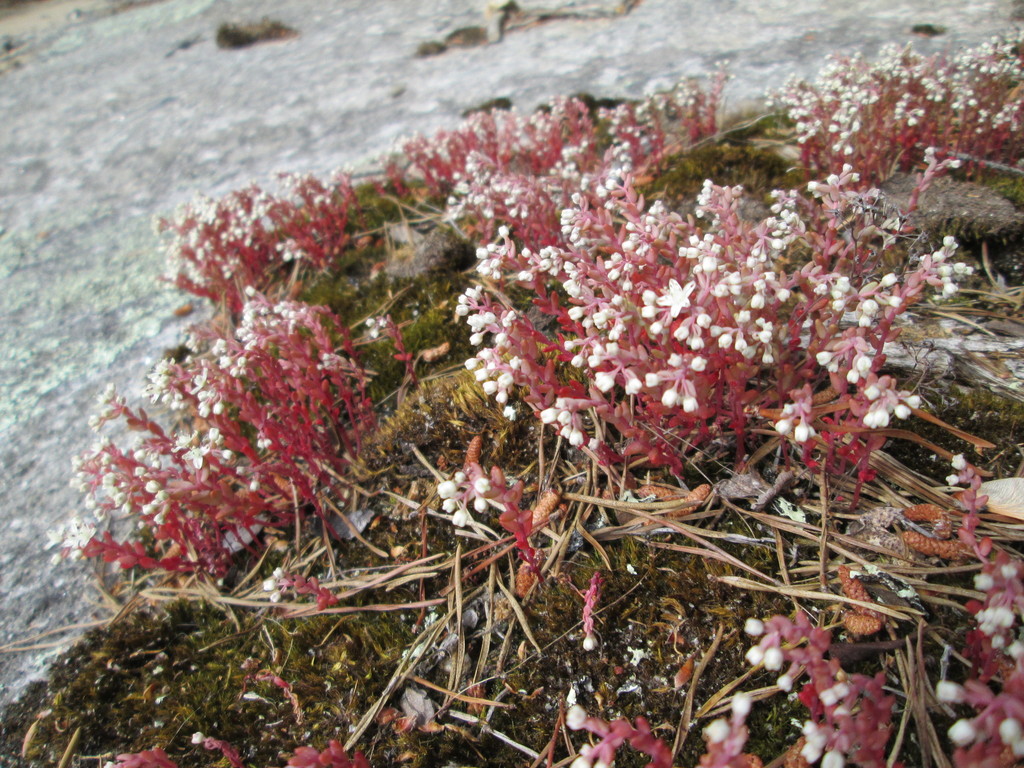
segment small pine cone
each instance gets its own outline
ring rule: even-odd
[[[709,484],[705,483],[692,490],[682,499],[687,502],[692,502],[699,503],[705,501],[710,495],[713,487]]]
[[[549,489],[543,493],[532,511],[532,530],[538,530],[547,524],[552,514],[558,506],[561,498],[559,490]]]
[[[523,562],[518,568],[515,579],[514,592],[517,597],[521,599],[525,597],[527,593],[538,581],[538,577],[536,573],[527,563]]]
[[[476,435],[470,442],[467,448],[465,460],[463,466],[464,470],[474,464],[479,464],[479,460],[481,456],[482,448],[482,435]]]
[[[685,516],[692,512],[704,501],[710,496],[712,490],[712,486],[708,484],[703,484],[689,492],[679,501],[686,506],[667,513],[667,517],[673,519]]]
[[[810,768],[810,765],[801,753],[806,741],[805,737],[801,736],[797,740],[786,752],[783,757],[783,768]]]
[[[839,565],[838,572],[843,593],[846,597],[864,602],[875,602],[870,594],[859,579],[851,575],[850,569],[844,565]],[[871,609],[860,606],[851,606],[851,610],[859,614],[876,618],[880,618],[879,614]]]
[[[908,520],[915,522],[921,522],[930,523],[934,525],[947,520],[947,513],[935,504],[925,504],[918,504],[902,510],[903,516]]]
[[[870,615],[848,611],[843,615],[843,624],[849,633],[862,636],[875,634],[881,630],[884,625],[884,619],[877,615]]]
[[[838,393],[831,385],[825,389],[813,395],[811,401],[813,405],[821,405],[835,400],[838,396]]]
[[[645,484],[636,489],[635,494],[637,498],[642,499],[653,496],[660,501],[676,500],[684,497],[684,493],[680,488],[671,488],[666,486],[650,484]]]
[[[946,560],[962,560],[971,558],[972,553],[965,544],[956,539],[945,540],[932,538],[915,531],[903,531],[902,537],[907,546],[919,553],[928,556],[939,557]]]

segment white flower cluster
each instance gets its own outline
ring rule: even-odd
[[[81,559],[81,551],[95,534],[97,529],[97,525],[74,515],[71,519],[46,532],[48,543],[48,548],[56,546],[67,552],[72,559]],[[55,563],[60,561],[61,553],[55,553],[51,561]]]
[[[230,279],[243,263],[241,253],[255,245],[254,234],[260,231],[275,202],[271,194],[252,186],[246,189],[233,192],[218,201],[206,196],[197,196],[192,203],[179,207],[174,220],[169,227],[173,235],[165,247],[169,267],[167,278],[173,280],[179,275],[183,275],[193,282],[201,284],[207,280],[204,270],[216,266],[224,279]]]
[[[877,152],[876,147],[861,134],[869,127],[880,135],[892,136],[919,129],[963,132],[960,140],[949,139],[949,144],[959,144],[967,152],[972,141],[995,135],[1011,136],[1022,128],[1022,100],[1005,98],[1012,85],[1024,79],[1024,70],[1013,40],[996,40],[962,51],[950,59],[925,57],[907,48],[887,46],[872,64],[859,55],[831,58],[812,85],[793,77],[773,97],[795,123],[798,143],[819,142],[835,157],[853,159],[858,153]]]

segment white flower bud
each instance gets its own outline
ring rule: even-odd
[[[587,718],[587,714],[581,705],[576,704],[570,707],[566,713],[566,726],[572,730],[580,730]]]
[[[961,685],[954,682],[946,680],[942,680],[937,683],[936,688],[936,695],[939,700],[946,703],[962,703],[964,700],[964,691]]]
[[[965,719],[960,719],[951,726],[948,732],[950,740],[957,746],[964,747],[974,742],[977,735],[975,728],[969,720]]]
[[[730,733],[730,728],[728,723],[724,718],[720,718],[713,721],[706,726],[704,730],[704,736],[708,743],[712,744],[724,742],[728,737]]]

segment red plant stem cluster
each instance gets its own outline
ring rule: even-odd
[[[746,653],[748,662],[774,672],[784,670],[775,683],[784,691],[791,690],[800,674],[806,675],[807,679],[797,697],[809,709],[809,717],[801,729],[805,741],[800,753],[810,765],[821,759],[823,768],[834,768],[850,762],[863,768],[884,768],[887,764],[885,749],[892,731],[892,711],[896,700],[884,691],[885,675],[880,672],[872,677],[861,674],[845,674],[836,658],[826,658],[832,641],[831,633],[813,625],[804,613],[799,612],[794,620],[777,615],[765,621],[748,620],[746,633],[762,639]]]
[[[370,764],[362,752],[356,751],[350,759],[341,744],[335,740],[331,740],[327,748],[322,751],[309,747],[299,747],[286,765],[290,768],[370,768]]]
[[[700,768],[759,768],[762,764],[759,758],[742,752],[749,735],[746,723],[751,707],[751,699],[743,693],[733,696],[730,719],[721,718],[714,720],[705,727],[703,734],[706,744],[706,751],[699,761]]]
[[[803,167],[819,172],[830,172],[847,162],[857,167],[867,185],[879,184],[897,170],[909,170],[921,161],[927,147],[938,147],[948,156],[1015,164],[1024,149],[1024,94],[1018,86],[1024,77],[1024,62],[1017,40],[995,41],[952,55],[925,57],[907,48],[886,48],[874,63],[858,55],[833,57],[814,83],[793,80],[775,94],[775,100],[795,123]]]
[[[597,744],[587,744],[580,748],[579,755],[570,768],[591,768],[595,766],[612,766],[617,752],[624,744],[629,743],[633,748],[646,754],[651,758],[646,768],[672,768],[672,756],[671,749],[652,734],[648,723],[644,717],[637,717],[634,725],[622,717],[610,723],[598,718],[588,716],[583,708],[575,704],[566,712],[566,725],[572,730],[585,730],[600,738]]]
[[[889,425],[891,417],[906,418],[921,401],[879,371],[884,362],[884,344],[898,336],[897,318],[933,287],[946,297],[956,292],[955,277],[971,270],[951,260],[957,246],[952,238],[899,273],[878,274],[882,258],[904,232],[902,223],[878,221],[868,196],[854,191],[857,175],[849,168],[809,187],[810,197],[778,191],[772,216],[756,224],[739,218],[740,189],[706,184],[698,202],[699,225],[637,195],[630,178],[611,177],[574,197],[574,206],[562,212],[563,245],[534,249],[518,245],[507,228],[500,230],[501,240],[480,251],[479,273],[498,287],[472,286],[460,297],[457,311],[466,318],[480,351],[465,364],[500,405],[507,402],[512,389],[573,446],[587,446],[606,462],[638,454],[678,471],[686,450],[728,430],[736,435],[738,457],[742,457],[751,420],[770,413],[777,431],[800,444],[808,461],[817,433],[824,433],[831,454],[863,463],[876,446],[869,432]],[[504,289],[509,283],[531,291],[538,311],[558,322],[555,337],[535,325],[534,317],[504,304]],[[838,393],[838,404],[819,418],[812,400],[815,388],[828,384]],[[785,256],[796,249],[810,254],[805,266],[786,272]],[[926,187],[947,165],[932,158],[918,186]]]
[[[199,732],[195,732],[192,737],[192,743],[198,745],[209,751],[219,751],[229,763],[232,768],[246,768],[237,750],[230,744],[223,740],[205,736]]]
[[[284,768],[370,768],[370,764],[362,752],[356,751],[350,759],[341,744],[335,740],[331,740],[327,748],[321,751],[311,747],[298,747]],[[137,753],[128,753],[117,755],[116,761],[107,763],[106,768],[179,768],[177,763],[170,759],[164,750],[158,748]],[[196,733],[193,738],[193,743],[202,744],[207,750],[220,750],[232,768],[246,768],[235,749],[225,742]]]
[[[594,650],[597,646],[597,639],[594,628],[594,611],[600,597],[603,580],[599,571],[595,571],[592,576],[587,590],[584,594],[584,605],[582,615],[582,620],[584,633],[583,648],[587,651]]]
[[[511,110],[474,114],[456,131],[443,131],[431,138],[415,136],[400,147],[406,167],[392,166],[390,174],[400,188],[409,177],[422,179],[431,193],[448,196],[447,216],[473,231],[484,242],[492,239],[501,221],[513,224],[519,238],[536,249],[559,242],[559,212],[570,203],[571,197],[593,177],[606,174],[609,167],[639,169],[658,164],[670,151],[678,151],[717,131],[717,111],[726,77],[720,73],[706,92],[693,83],[682,83],[670,92],[658,94],[638,104],[627,104],[597,112],[603,128],[600,133],[587,105],[578,98],[556,99],[548,108],[523,117]]]
[[[516,546],[522,559],[537,577],[541,575],[536,551],[529,540],[533,530],[533,513],[531,509],[521,506],[524,484],[520,479],[510,486],[500,466],[492,466],[490,472],[485,472],[478,460],[478,446],[468,458],[462,470],[454,474],[452,479],[441,482],[437,488],[444,511],[452,513],[452,523],[458,527],[462,527],[473,522],[469,507],[480,514],[490,509],[500,510],[498,519],[503,528],[514,536]]]
[[[970,675],[963,684],[940,680],[936,692],[939,699],[949,704],[969,706],[974,711],[972,715],[957,720],[948,732],[955,749],[953,759],[958,768],[982,768],[986,766],[1016,764],[1024,755],[1024,643],[1018,637],[1018,628],[1024,615],[1024,563],[1001,551],[975,576],[975,588],[986,596],[983,601],[973,600],[966,605],[976,621],[976,627],[968,633],[964,655],[971,663]]]
[[[269,293],[296,277],[296,269],[320,271],[330,268],[349,243],[353,225],[359,214],[355,191],[348,176],[341,174],[326,184],[312,176],[286,176],[286,194],[273,195],[254,185],[231,193],[219,200],[200,198],[179,210],[173,220],[163,219],[158,224],[160,231],[169,233],[170,239],[166,247],[169,267],[166,278],[179,288],[219,304],[223,302],[232,314],[240,312],[247,299],[247,290]]]
[[[271,593],[270,598],[272,602],[279,602],[285,590],[292,589],[298,594],[315,596],[318,611],[322,611],[334,605],[338,604],[339,600],[335,594],[325,587],[321,586],[317,577],[306,578],[297,574],[288,574],[279,568],[274,571],[273,577],[264,581],[263,585],[264,591]]]
[[[140,409],[135,411],[111,391],[96,425],[120,418],[140,438],[129,450],[105,441],[77,460],[76,470],[94,513],[95,523],[73,522],[73,531],[62,541],[67,548],[129,568],[135,566],[182,571],[203,570],[220,576],[229,567],[233,553],[254,543],[263,526],[288,525],[307,510],[323,515],[320,493],[342,491],[336,480],[358,450],[363,435],[374,426],[374,414],[365,393],[366,375],[356,360],[346,329],[327,309],[289,301],[274,305],[257,296],[244,306],[240,325],[231,339],[206,331],[202,336],[209,349],[180,364],[164,361],[153,374],[152,398],[189,415],[198,430],[170,434]],[[152,555],[134,538],[117,541],[109,530],[93,536],[94,525],[121,515],[152,531],[155,540],[173,545],[161,556]]]

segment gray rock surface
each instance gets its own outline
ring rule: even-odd
[[[815,0],[642,0],[626,14],[557,19],[509,31],[493,45],[454,49],[427,59],[412,56],[418,45],[488,21],[484,0],[162,0],[86,0],[59,25],[9,34],[0,75],[0,535],[0,644],[56,646],[0,655],[0,704],[12,699],[77,632],[61,632],[32,643],[31,636],[105,615],[89,569],[81,564],[50,565],[44,533],[76,508],[80,494],[69,486],[71,457],[95,439],[86,425],[97,394],[111,381],[131,398],[139,398],[145,370],[178,339],[187,321],[172,314],[186,299],[155,282],[164,265],[150,222],[196,194],[219,195],[254,180],[270,185],[276,171],[327,173],[339,167],[366,168],[400,136],[454,126],[463,109],[505,95],[524,111],[558,94],[586,91],[599,96],[637,96],[730,63],[729,104],[735,107],[756,99],[790,75],[813,76],[831,51],[875,53],[883,43],[914,41],[919,50],[936,51],[974,43],[1010,29],[1013,3],[990,0],[871,0],[825,4]],[[237,50],[219,50],[213,42],[219,22],[257,21],[266,14],[300,31],[296,39]],[[916,23],[943,25],[949,32],[931,39],[915,38],[909,28]]]

